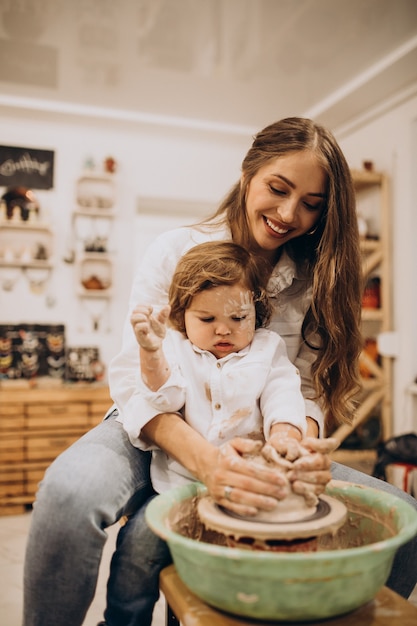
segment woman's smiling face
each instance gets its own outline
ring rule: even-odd
[[[258,170],[255,176],[250,180],[246,192],[246,208],[249,225],[253,238],[261,249],[265,251],[266,256],[274,257],[275,251],[289,240],[300,236],[311,230],[319,219],[325,204],[327,176],[316,155],[310,151],[300,151],[286,154],[270,161]]]

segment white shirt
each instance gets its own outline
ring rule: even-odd
[[[181,412],[185,420],[208,441],[217,447],[236,436],[249,436],[253,439],[267,439],[273,424],[280,422],[288,422],[299,428],[304,436],[307,428],[304,402],[300,387],[300,376],[296,367],[288,359],[285,344],[277,333],[264,329],[257,329],[250,345],[240,351],[218,359],[208,351],[199,349],[180,333],[171,329],[167,333],[163,346],[165,355],[171,367],[171,373],[167,381],[156,391],[152,391],[139,379],[138,384],[142,399],[141,418],[133,420],[131,413],[124,421],[124,426],[133,444],[138,444],[137,434],[144,416],[155,415],[165,412]],[[154,449],[153,454],[151,472],[153,487],[160,493],[174,486],[178,486],[194,479],[184,467],[170,458],[161,449]]]
[[[119,421],[138,425],[136,445],[143,449],[150,449],[140,439],[140,430],[153,416],[143,412],[143,400],[138,381],[140,376],[139,349],[130,321],[130,313],[137,304],[164,305],[168,303],[168,291],[177,262],[184,253],[196,245],[211,240],[231,240],[230,230],[225,225],[216,225],[209,228],[185,227],[165,232],[155,239],[148,248],[134,278],[129,303],[129,309],[124,326],[121,352],[109,364],[109,383],[111,396],[119,412]],[[318,423],[321,435],[323,433],[324,419],[319,403],[313,399],[315,395],[310,373],[311,365],[316,357],[316,352],[308,347],[302,339],[301,332],[302,323],[311,301],[312,288],[309,280],[298,272],[295,264],[284,251],[273,271],[267,288],[275,309],[268,328],[275,331],[284,339],[289,358],[300,372],[302,393],[305,400],[305,415],[312,417]]]

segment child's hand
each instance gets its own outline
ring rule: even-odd
[[[158,312],[154,312],[152,306],[144,305],[138,305],[133,311],[130,318],[131,324],[137,340],[139,344],[144,350],[153,352],[160,349],[164,338],[166,334],[166,327],[170,311],[170,307],[167,305],[161,308]]]

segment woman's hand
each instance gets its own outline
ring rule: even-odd
[[[330,438],[324,439],[318,439],[314,437],[306,437],[300,443],[293,439],[282,439],[272,436],[268,442],[275,448],[280,455],[292,462],[292,468],[287,472],[287,476],[291,484],[292,490],[296,493],[304,496],[307,500],[312,499],[324,492],[326,486],[331,479],[330,467],[331,463],[329,455],[338,446],[338,440]]]
[[[264,443],[237,437],[217,449],[213,449],[213,457],[210,462],[208,471],[203,476],[199,476],[200,480],[205,484],[210,494],[217,503],[240,515],[256,515],[259,509],[264,510],[273,510],[276,505],[276,500],[282,500],[288,493],[288,483],[285,476],[266,466],[253,461],[249,457],[259,452]]]
[[[277,471],[276,467],[264,465],[250,458],[260,454],[262,442],[239,438],[235,438],[217,450],[209,464],[210,470],[199,478],[207,487],[210,494],[217,503],[240,515],[255,515],[260,510],[272,510],[276,505],[276,500],[283,500],[291,491],[305,497],[306,501],[313,504],[317,502],[317,498],[325,489],[331,478],[329,453],[337,447],[337,439],[318,439],[310,436],[300,441],[290,437],[283,438],[281,434],[269,438],[268,444],[274,448],[287,466],[283,472]]]
[[[170,311],[170,306],[163,306],[158,312],[154,312],[153,307],[145,305],[137,305],[130,316],[130,321],[139,345],[145,350],[151,352],[157,351],[161,348],[163,340],[166,334],[166,326]]]

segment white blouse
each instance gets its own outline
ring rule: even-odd
[[[219,359],[210,353],[195,346],[179,332],[170,329],[164,341],[164,353],[171,367],[170,378],[156,391],[151,391],[139,377],[138,386],[141,396],[142,407],[134,420],[130,413],[124,421],[124,426],[133,444],[138,445],[138,434],[143,424],[152,417],[164,412],[180,412],[185,420],[208,441],[217,447],[236,436],[248,436],[252,439],[267,439],[272,425],[279,422],[287,422],[297,427],[305,436],[307,426],[304,403],[300,387],[300,376],[298,370],[288,359],[284,341],[275,332],[264,329],[257,329],[250,346]],[[178,486],[194,478],[181,465],[171,459],[162,450],[154,449],[151,467],[152,483],[157,492],[162,492],[174,486]]]
[[[139,448],[146,449],[146,445],[140,439],[140,430],[152,417],[143,412],[143,396],[140,384],[139,348],[130,321],[130,313],[137,304],[163,305],[167,304],[169,287],[178,260],[187,251],[198,244],[210,240],[231,240],[230,230],[224,225],[216,225],[210,228],[193,226],[180,228],[163,233],[150,244],[136,272],[130,296],[128,313],[125,320],[121,350],[111,362],[109,368],[109,378],[110,394],[119,413],[118,420],[125,424],[137,424],[136,438],[131,430],[130,437]],[[312,289],[310,281],[298,271],[293,262],[284,251],[273,271],[268,285],[268,289],[274,309],[269,328],[279,334],[285,342],[288,356],[301,375],[301,388],[305,403],[305,414],[315,419],[319,426],[320,434],[323,433],[324,418],[319,402],[315,398],[310,371],[317,353],[307,346],[301,337],[301,327],[311,300]]]

